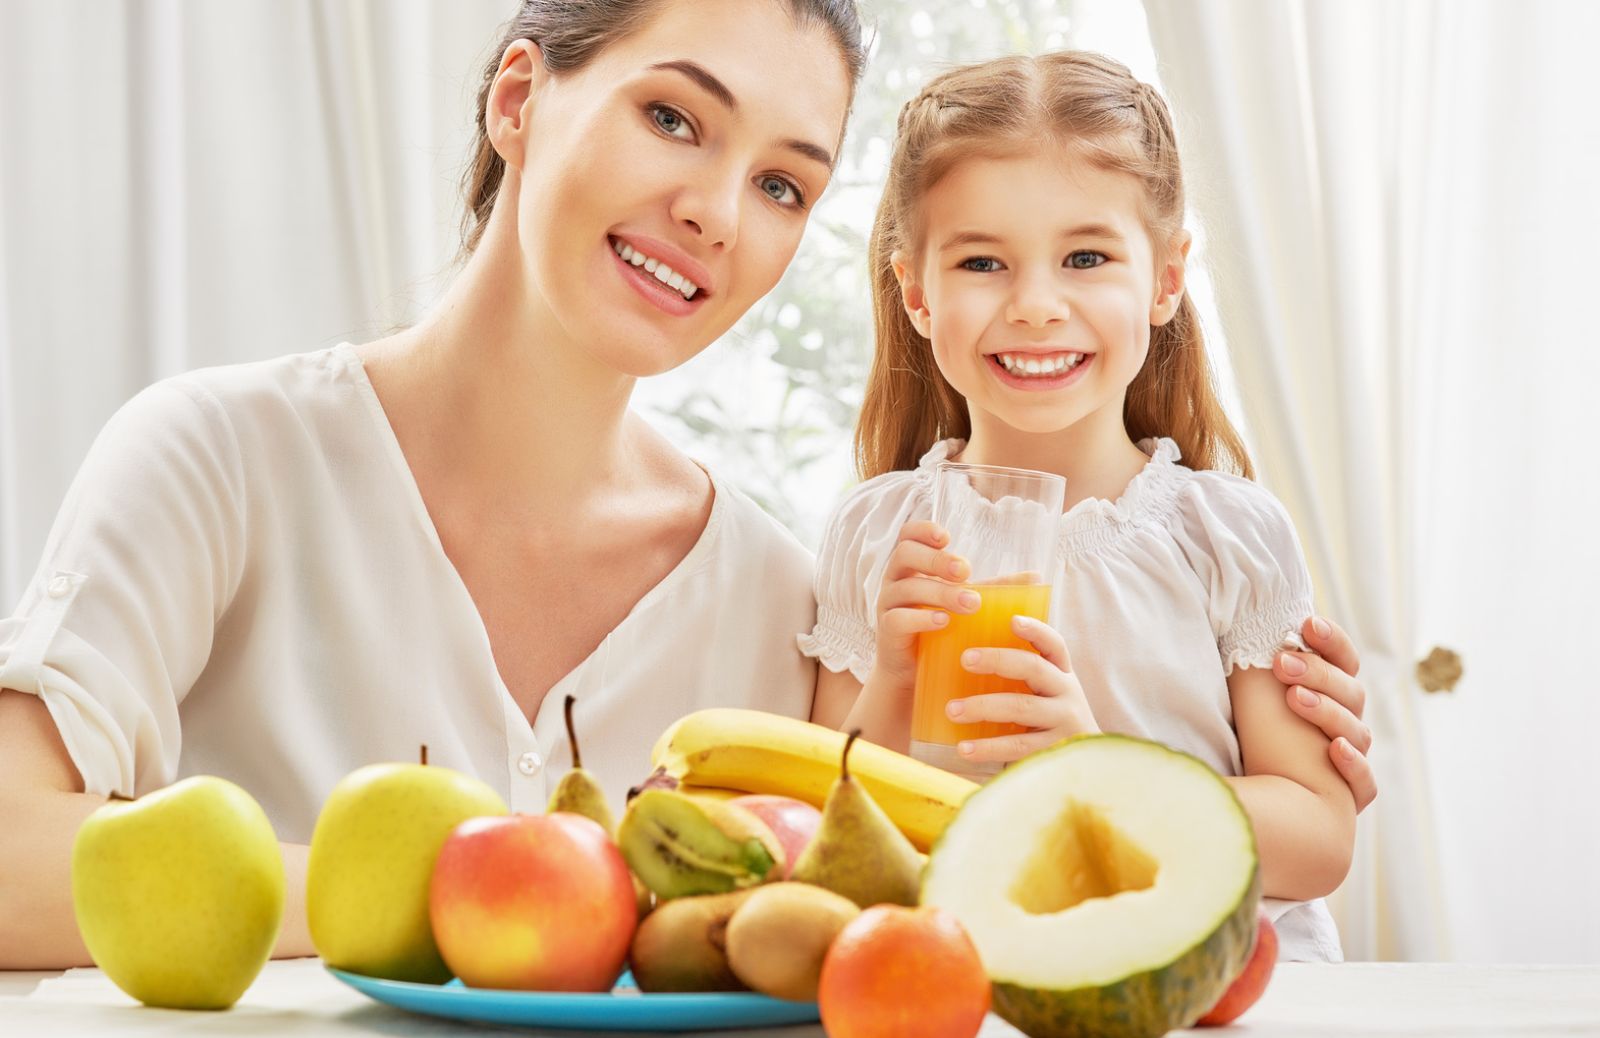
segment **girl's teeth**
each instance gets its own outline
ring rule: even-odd
[[[682,294],[686,300],[693,298],[700,290],[689,279],[674,271],[667,265],[658,260],[644,255],[626,243],[618,241],[613,244],[614,251],[625,261],[637,267],[642,265],[646,271],[653,274],[658,280]]]
[[[997,357],[1004,368],[1012,374],[1026,376],[1057,375],[1075,368],[1084,358],[1083,354],[1073,353],[1044,358],[1007,354],[1001,354]]]

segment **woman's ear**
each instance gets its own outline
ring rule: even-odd
[[[532,101],[538,89],[548,77],[538,45],[531,40],[514,40],[503,54],[498,71],[489,91],[484,117],[487,136],[498,155],[510,167],[521,170],[526,152]]]
[[[891,266],[900,288],[903,305],[916,331],[925,338],[931,339],[931,314],[927,307],[925,292],[912,275],[907,265],[907,257],[899,250],[895,250],[890,257]]]
[[[1193,238],[1187,230],[1178,233],[1170,242],[1164,258],[1160,260],[1157,272],[1157,293],[1150,312],[1150,325],[1155,326],[1165,325],[1174,317],[1181,303],[1185,290],[1186,262]]]

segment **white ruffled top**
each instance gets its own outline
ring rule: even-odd
[[[1062,514],[1051,613],[1101,728],[1149,738],[1193,754],[1228,776],[1243,772],[1226,679],[1235,667],[1269,667],[1278,650],[1306,647],[1297,632],[1313,607],[1312,582],[1292,523],[1284,507],[1260,485],[1232,474],[1187,469],[1173,439],[1141,440],[1149,461],[1116,501],[1089,497]],[[905,522],[931,517],[933,468],[962,450],[966,442],[953,438],[933,445],[913,471],[890,472],[858,485],[835,510],[822,537],[816,568],[817,623],[798,639],[802,651],[836,672],[847,669],[864,682],[873,662],[875,602],[886,560]],[[1284,920],[1310,924],[1296,958],[1339,958],[1337,932],[1320,901],[1301,906],[1320,918]]]

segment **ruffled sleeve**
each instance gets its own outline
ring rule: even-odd
[[[935,453],[941,458],[949,448],[942,443],[933,449],[916,472],[890,472],[859,485],[842,501],[828,521],[820,545],[815,569],[816,624],[812,631],[798,636],[800,651],[835,672],[847,670],[864,684],[875,659],[875,619],[876,600],[887,559],[905,522],[931,516],[928,473]]]
[[[41,697],[89,794],[134,796],[174,780],[180,749],[178,706],[209,659],[216,622],[236,589],[244,555],[244,509],[239,454],[226,413],[206,391],[175,380],[151,386],[121,408],[100,433],[68,492],[48,538],[42,562],[12,617],[0,622],[0,686]]]
[[[1313,587],[1301,547],[1288,511],[1269,492],[1251,481],[1223,473],[1198,472],[1178,512],[1182,528],[1176,532],[1196,572],[1208,587],[1208,613],[1226,675],[1237,667],[1270,668],[1277,653],[1285,648],[1306,649],[1299,629],[1313,609]]]

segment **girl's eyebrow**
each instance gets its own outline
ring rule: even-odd
[[[969,245],[1004,245],[1004,239],[988,232],[967,230],[954,233],[938,247],[941,252]],[[1124,235],[1108,225],[1099,223],[1091,223],[1072,228],[1062,233],[1061,238],[1089,238],[1122,241]]]
[[[737,113],[739,109],[737,98],[724,82],[699,63],[686,59],[678,59],[652,64],[648,69],[652,71],[673,71],[687,77],[731,113]],[[814,143],[794,138],[788,138],[779,142],[781,146],[822,165],[831,171],[834,163],[833,155],[826,149]]]

